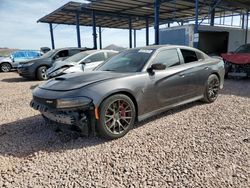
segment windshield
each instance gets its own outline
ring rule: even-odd
[[[49,51],[40,57],[45,58],[49,58],[50,57],[58,51],[59,50],[54,49],[54,50]]]
[[[241,46],[237,49],[236,50],[235,52],[238,53],[250,53],[250,45],[245,45]]]
[[[134,50],[130,50],[124,51],[117,55],[113,57],[107,61],[95,70],[104,71],[124,72],[140,72],[153,54],[154,50],[136,49],[132,49]]]
[[[64,61],[69,62],[73,62],[74,63],[78,62],[82,60],[90,54],[92,53],[89,52],[82,52],[78,53],[64,60]]]

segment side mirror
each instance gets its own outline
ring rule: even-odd
[[[165,65],[161,63],[155,63],[157,64],[152,64],[150,68],[147,69],[147,71],[151,74],[155,73],[154,72],[154,70],[165,70],[166,69],[166,65]]]
[[[59,58],[59,55],[58,54],[54,56],[53,59],[55,60]]]
[[[86,59],[82,61],[81,64],[91,63],[91,60],[90,59]]]

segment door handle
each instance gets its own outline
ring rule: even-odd
[[[185,74],[179,74],[179,76],[183,78],[184,76],[185,78]]]
[[[209,68],[210,67],[205,67],[204,70],[208,70]]]

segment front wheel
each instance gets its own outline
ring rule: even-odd
[[[220,82],[218,76],[214,74],[210,75],[207,81],[206,87],[205,90],[204,97],[203,101],[208,103],[212,103],[213,102],[217,99],[219,92],[220,86]]]
[[[0,71],[3,72],[9,72],[11,69],[12,68],[10,64],[8,63],[2,63],[0,66]]]
[[[98,126],[97,129],[101,136],[110,139],[114,139],[119,138],[125,135],[133,126],[135,122],[136,113],[135,106],[132,100],[127,96],[122,94],[117,94],[119,95],[114,95],[108,98],[101,104],[100,109],[100,118],[98,122]]]
[[[46,66],[42,66],[38,68],[37,71],[37,79],[40,80],[47,80],[48,79],[46,71],[47,71],[47,67]]]

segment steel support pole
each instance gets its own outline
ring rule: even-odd
[[[97,40],[96,25],[96,20],[95,11],[92,11],[92,22],[93,36],[93,49],[97,49]]]
[[[132,20],[133,19],[129,18],[129,48],[132,48]]]
[[[136,29],[134,29],[134,48],[136,48]]]
[[[194,44],[193,44],[196,49],[198,46],[198,40],[197,42],[198,38],[197,40],[198,34],[198,29],[199,25],[198,21],[199,15],[199,0],[195,0],[195,24],[194,31],[195,37],[194,37],[196,41],[194,41]]]
[[[102,33],[101,29],[103,28],[99,27],[99,48],[102,49]]]
[[[245,44],[249,43],[248,42],[248,27],[249,17],[249,13],[247,9],[246,18],[246,22],[245,26],[246,24],[246,29],[245,40]]]
[[[53,31],[53,27],[52,23],[49,23],[50,30],[51,40],[52,49],[55,49],[54,38]]]
[[[149,21],[147,17],[146,19],[146,46],[150,45],[149,44]]]
[[[79,19],[80,14],[77,10],[76,15],[76,25],[77,39],[77,44],[79,48],[81,47],[81,43],[80,30],[80,17]]]
[[[154,0],[154,21],[155,37],[155,45],[158,45],[159,43],[159,5],[160,7],[159,2],[159,0]]]
[[[211,11],[210,22],[210,26],[214,26],[215,18],[215,8]]]
[[[245,27],[245,16],[246,15],[242,14],[242,26],[241,24],[243,30]]]

